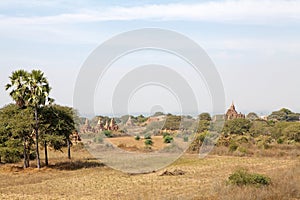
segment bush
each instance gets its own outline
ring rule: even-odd
[[[140,140],[140,136],[138,135],[136,135],[135,138],[135,140],[138,140],[136,141]]]
[[[170,136],[170,133],[166,132],[163,132],[163,138],[167,137],[165,136]]]
[[[96,137],[92,140],[96,143],[103,143],[103,136],[100,135]]]
[[[15,163],[20,161],[21,159],[21,154],[18,150],[10,148],[5,148],[0,152],[1,154],[1,160],[7,163]]]
[[[238,170],[229,176],[229,183],[232,184],[240,186],[247,185],[268,185],[271,183],[271,179],[268,177],[264,175],[253,173],[249,173],[247,170],[243,169],[238,169]]]
[[[151,146],[153,143],[154,142],[150,139],[146,139],[145,142],[146,147],[147,146]]]
[[[238,147],[238,143],[237,145],[235,141],[231,141],[229,147],[229,151],[232,152],[236,151]]]
[[[189,141],[189,137],[188,136],[184,136],[183,140],[184,142],[188,142]]]
[[[112,136],[112,132],[108,130],[106,130],[102,132],[107,138],[111,138]]]
[[[150,139],[151,141],[151,135],[149,134],[145,134],[144,137],[144,139],[149,140]]]
[[[166,136],[162,139],[164,139],[164,143],[171,143],[173,141],[173,137],[169,135]]]
[[[281,137],[277,139],[277,143],[279,144],[283,144],[284,142],[284,138]]]

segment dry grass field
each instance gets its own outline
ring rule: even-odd
[[[111,169],[93,158],[89,153],[84,150],[78,150],[73,153],[73,157],[71,161],[66,160],[66,153],[56,152],[50,152],[50,167],[44,167],[40,170],[33,168],[24,170],[20,167],[21,163],[17,165],[3,165],[0,169],[0,199],[300,199],[300,190],[299,186],[300,180],[300,161],[299,157],[288,158],[280,157],[244,157],[222,156],[209,156],[203,159],[199,159],[196,155],[187,154],[165,169],[153,173],[132,175]],[[256,187],[252,186],[242,187],[228,185],[226,181],[231,173],[236,169],[242,167],[246,168],[253,172],[261,173],[270,176],[272,181],[271,185],[262,187]],[[182,175],[170,176],[160,176],[166,170],[170,171],[179,170],[186,172]]]
[[[118,146],[127,150],[140,150],[144,149],[145,145],[144,142],[145,140],[141,138],[140,140],[135,140],[134,137],[127,136],[129,137],[120,137],[108,138],[109,141],[116,146]],[[152,136],[153,145],[150,147],[154,150],[160,150],[169,145],[163,142],[163,137],[161,136]]]

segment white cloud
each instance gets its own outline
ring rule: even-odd
[[[91,22],[117,20],[137,20],[141,19],[146,20],[186,20],[207,21],[226,22],[249,23],[274,23],[290,21],[295,22],[299,22],[300,18],[300,1],[294,0],[260,0],[230,0],[226,1],[209,2],[190,4],[169,4],[149,5],[129,7],[109,7],[98,9],[82,9],[79,11],[72,13],[66,13],[50,16],[22,17],[0,16],[0,24],[55,24],[70,23]]]

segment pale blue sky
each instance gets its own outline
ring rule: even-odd
[[[241,112],[255,111],[259,113],[268,112],[285,106],[300,113],[300,95],[298,91],[300,68],[300,1],[266,0],[190,1],[132,1],[128,2],[120,1],[103,1],[81,0],[70,1],[58,0],[47,0],[43,1],[33,0],[24,1],[23,0],[0,1],[0,89],[0,105],[8,104],[11,100],[3,88],[13,70],[21,68],[28,69],[38,68],[44,71],[53,88],[52,95],[59,104],[72,105],[74,85],[81,66],[90,53],[100,44],[114,35],[134,29],[149,27],[155,27],[173,30],[188,36],[202,46],[214,62],[223,82],[226,96],[226,104],[229,105],[233,99]],[[110,112],[101,109],[96,112]]]

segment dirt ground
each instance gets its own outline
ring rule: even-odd
[[[255,199],[259,198],[270,199],[295,199],[300,198],[299,183],[300,171],[299,158],[254,157],[209,156],[203,159],[198,158],[197,155],[186,154],[171,165],[164,169],[153,173],[132,175],[111,169],[100,162],[94,159],[84,150],[73,153],[72,161],[66,160],[66,153],[54,152],[50,152],[50,166],[39,169],[31,168],[24,170],[18,165],[2,165],[0,168],[0,199],[248,199]],[[271,177],[273,184],[264,188],[247,188],[231,187],[226,184],[229,175],[236,169],[241,167],[246,168],[253,172],[265,174]],[[181,170],[184,174],[173,176],[161,176],[165,170],[172,171]]]

